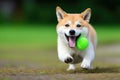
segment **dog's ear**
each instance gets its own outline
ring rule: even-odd
[[[56,8],[56,13],[58,22],[63,19],[64,19],[64,17],[68,14],[58,6]]]
[[[91,10],[92,9],[88,8],[86,10],[81,13],[83,19],[88,22],[90,21],[91,14]]]

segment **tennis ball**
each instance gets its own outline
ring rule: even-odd
[[[82,36],[81,36],[77,39],[76,43],[76,47],[80,50],[85,50],[88,46],[89,43],[88,42],[87,38],[86,38]]]

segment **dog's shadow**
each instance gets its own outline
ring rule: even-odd
[[[74,71],[68,71],[71,73],[120,73],[120,67],[107,67],[99,68],[101,67],[97,67],[91,70],[83,69],[78,69]]]

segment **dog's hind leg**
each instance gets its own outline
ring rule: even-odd
[[[76,68],[74,64],[69,64],[69,66],[67,70],[68,71],[77,69]]]

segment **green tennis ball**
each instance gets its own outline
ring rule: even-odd
[[[88,42],[87,38],[83,37],[84,36],[80,36],[77,40],[76,43],[76,47],[81,50],[85,50],[88,46],[89,43]]]

